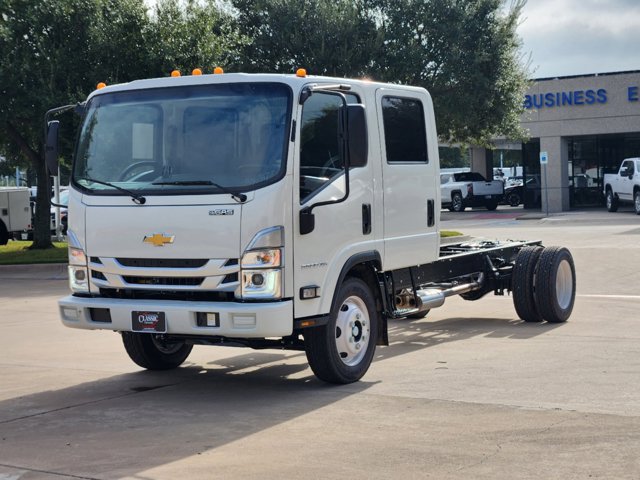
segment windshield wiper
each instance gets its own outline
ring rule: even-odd
[[[209,180],[186,180],[182,181],[177,181],[155,182],[151,185],[168,185],[187,186],[210,185],[215,187],[219,189],[223,192],[231,195],[233,199],[234,199],[240,203],[244,203],[247,199],[246,195],[242,193],[235,193],[230,189],[214,182]]]
[[[81,177],[76,180],[83,180],[103,185],[111,187],[115,189],[123,192],[132,197],[132,201],[136,203],[141,205],[146,203],[146,198],[143,196],[135,193],[127,189],[118,186],[112,183],[94,179],[87,177]]]

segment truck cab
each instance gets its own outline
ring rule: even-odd
[[[280,338],[278,345],[298,343],[300,327],[325,325],[346,279],[357,276],[370,292],[379,290],[375,272],[436,260],[439,252],[438,218],[434,206],[439,204],[437,139],[431,98],[424,89],[363,81],[292,75],[223,74],[144,80],[95,90],[86,101],[74,161],[69,196],[69,271],[72,294],[59,302],[63,324],[75,328],[116,330],[128,338],[153,339],[158,349],[171,351],[179,342],[163,346],[162,336],[233,341],[255,346],[271,338]],[[361,352],[382,339],[371,322],[348,328],[355,317],[376,316],[357,295],[347,295],[347,307],[354,311],[345,322],[344,366],[360,365]],[[159,366],[135,353],[145,348],[132,340],[127,348],[133,359],[151,368]],[[371,294],[371,300],[380,304],[382,299]]]

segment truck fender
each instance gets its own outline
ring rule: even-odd
[[[358,253],[347,259],[340,272],[334,291],[332,302],[332,307],[335,302],[339,291],[339,287],[347,278],[352,277],[358,278],[362,280],[369,286],[376,301],[376,309],[379,316],[380,325],[377,342],[378,345],[388,345],[387,320],[386,316],[382,314],[384,310],[384,293],[378,279],[376,271],[380,271],[382,267],[381,254],[377,251],[367,251]],[[329,314],[325,314],[312,317],[307,317],[303,319],[297,319],[294,324],[296,329],[300,329],[308,326],[304,323],[312,322],[311,328],[328,324],[329,318]]]
[[[381,313],[384,311],[384,293],[381,288],[376,272],[382,270],[382,262],[380,253],[377,251],[369,251],[356,254],[349,258],[342,267],[334,293],[334,297],[331,303],[335,302],[339,287],[346,278],[353,277],[363,280],[369,287],[376,301],[376,309],[379,316],[380,327],[378,331],[377,345],[388,345],[387,320],[386,316]]]

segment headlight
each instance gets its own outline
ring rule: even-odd
[[[260,268],[281,267],[281,249],[261,249],[263,250],[258,250],[246,252],[242,257],[241,268],[246,269]]]
[[[87,266],[87,259],[85,254],[83,250],[79,248],[75,248],[70,246],[68,250],[68,257],[70,265],[80,265]]]
[[[69,282],[70,289],[75,293],[89,293],[89,281],[87,263],[87,259],[84,251],[80,248],[69,246],[68,253],[69,264],[68,268]]]
[[[236,292],[236,297],[242,299],[278,299],[282,298],[282,250],[279,248],[269,248],[249,251],[244,253],[240,261],[241,269],[240,273],[241,277],[240,287]]]
[[[70,288],[74,293],[89,293],[89,287],[88,270],[86,266],[68,265],[69,284]]]
[[[282,269],[262,269],[260,270],[242,270],[242,276],[240,288],[241,299],[280,299],[282,296]]]

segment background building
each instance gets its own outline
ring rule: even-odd
[[[529,131],[530,140],[522,146],[522,156],[526,178],[540,181],[543,193],[539,196],[541,209],[546,210],[547,198],[549,212],[565,211],[575,207],[603,205],[602,182],[604,173],[616,172],[623,158],[640,157],[640,71],[624,72],[540,79],[536,80],[525,96],[525,113],[522,118],[522,126]],[[546,175],[540,164],[540,151],[548,153]],[[535,208],[533,192],[525,200],[525,206]],[[492,165],[496,166],[495,152]]]

